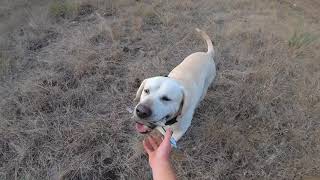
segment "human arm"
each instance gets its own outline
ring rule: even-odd
[[[152,169],[153,176],[154,180],[176,180],[176,176],[170,162],[170,157],[171,147],[170,140],[172,132],[169,128],[166,133],[164,138],[162,141],[159,137],[155,137],[151,136],[146,138],[143,142],[144,148],[148,154],[149,156],[149,163]]]

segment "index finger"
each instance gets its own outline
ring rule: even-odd
[[[170,143],[170,139],[172,135],[172,130],[169,128],[168,128],[165,134],[165,136],[163,142],[166,143]]]

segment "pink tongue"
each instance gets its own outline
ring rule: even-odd
[[[142,125],[144,124],[136,123],[136,128],[138,132],[143,133],[147,131],[148,129],[144,127],[146,126]]]

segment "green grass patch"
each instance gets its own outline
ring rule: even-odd
[[[52,17],[57,18],[69,18],[76,14],[78,7],[76,4],[71,3],[67,1],[54,1],[49,7],[49,12]]]
[[[137,15],[143,18],[145,23],[151,25],[157,25],[162,23],[160,17],[160,15],[156,13],[156,12],[153,8],[153,7],[148,5],[140,4],[137,9],[136,14]]]
[[[288,44],[290,48],[299,49],[303,47],[305,47],[309,45],[313,42],[317,40],[320,37],[315,35],[314,35],[308,32],[299,32],[295,31],[291,38],[288,40]]]
[[[8,58],[1,54],[0,55],[0,79],[4,78],[10,71],[11,73],[11,70],[13,66],[13,61],[12,61]]]

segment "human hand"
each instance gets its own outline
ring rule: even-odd
[[[150,136],[144,139],[143,144],[145,150],[148,154],[149,158],[149,163],[152,169],[157,168],[157,166],[165,166],[170,165],[169,156],[170,158],[171,147],[170,140],[172,133],[171,129],[168,129],[163,140],[158,136]]]

